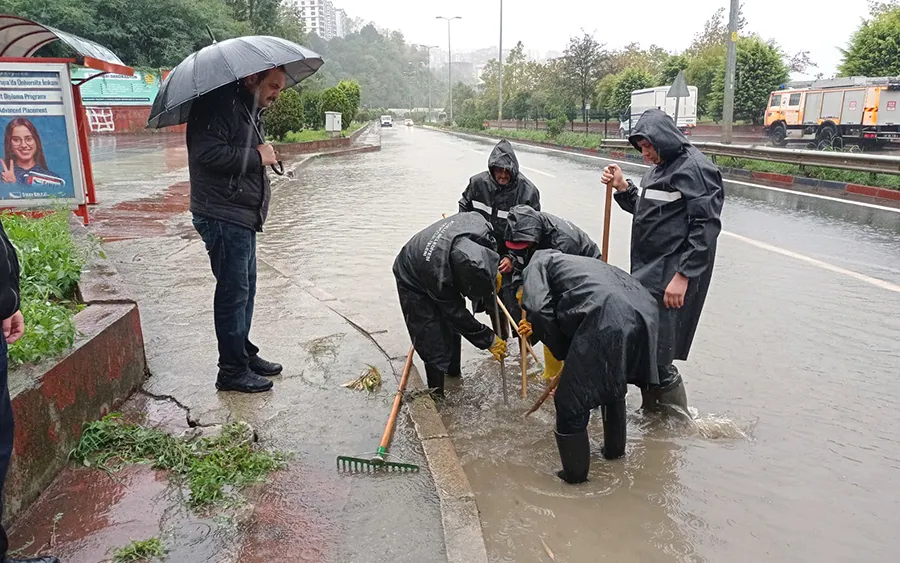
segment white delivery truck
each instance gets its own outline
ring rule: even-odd
[[[627,138],[643,113],[650,109],[660,109],[674,119],[676,107],[676,98],[667,98],[666,95],[671,86],[661,86],[632,91],[630,111],[626,111],[620,120],[620,134],[622,138]],[[680,98],[679,104],[677,125],[682,132],[689,135],[692,129],[697,123],[697,103],[698,91],[695,86],[688,86],[689,96]]]

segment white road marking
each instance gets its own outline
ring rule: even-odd
[[[722,234],[756,247],[801,261],[831,272],[840,274],[869,284],[884,289],[900,294],[900,285],[866,275],[853,271],[801,254],[776,246],[727,231],[722,230]]]
[[[552,174],[536,169],[524,166],[521,166],[522,169],[525,170],[546,176],[551,178],[555,178],[556,176]]]

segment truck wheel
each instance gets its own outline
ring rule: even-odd
[[[829,149],[834,147],[835,138],[837,135],[836,129],[831,125],[825,125],[819,129],[816,138],[819,149]]]
[[[784,147],[787,143],[786,139],[787,135],[786,127],[782,122],[774,126],[770,134],[770,138],[774,146],[780,147]]]

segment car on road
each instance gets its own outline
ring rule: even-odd
[[[382,127],[392,127],[393,125],[392,116],[390,115],[384,115],[380,117],[380,122]]]
[[[407,126],[414,126],[414,121],[411,119],[407,118],[406,120],[405,118],[404,125]]]

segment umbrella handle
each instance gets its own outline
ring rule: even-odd
[[[278,168],[276,168],[276,165],[270,165],[272,169],[276,174],[281,175],[283,176],[285,172],[284,171],[284,167],[283,163],[280,159],[277,163]]]

